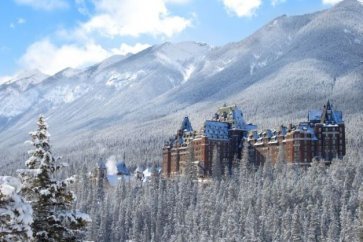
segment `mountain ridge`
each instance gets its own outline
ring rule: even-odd
[[[71,132],[80,137],[84,134],[104,135],[115,137],[125,134],[127,137],[133,131],[150,129],[152,134],[165,135],[174,129],[174,125],[186,114],[198,113],[195,127],[199,126],[204,118],[209,117],[215,108],[225,102],[238,104],[252,121],[256,121],[277,123],[284,119],[295,110],[290,120],[302,117],[308,108],[317,108],[328,99],[332,99],[351,115],[359,114],[362,110],[360,101],[363,95],[363,62],[363,15],[363,5],[355,0],[346,0],[329,9],[309,14],[297,16],[282,16],[275,18],[246,39],[218,47],[212,47],[206,44],[194,42],[168,43],[152,46],[138,53],[124,57],[120,56],[111,57],[93,66],[80,70],[65,69],[16,95],[13,88],[0,85],[0,101],[5,104],[0,111],[0,133],[5,138],[0,144],[3,149],[25,139],[27,131],[32,129],[35,118],[42,112],[47,116],[56,137],[69,137]],[[164,130],[159,130],[161,122],[165,122]]]

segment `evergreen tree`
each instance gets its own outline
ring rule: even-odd
[[[29,151],[30,157],[25,163],[27,169],[17,170],[23,183],[22,193],[27,200],[31,202],[34,213],[34,222],[32,226],[33,231],[33,235],[36,241],[80,241],[84,235],[84,231],[85,227],[90,220],[89,216],[85,214],[76,211],[72,211],[72,206],[75,199],[73,192],[69,191],[68,186],[75,181],[71,178],[60,180],[55,179],[55,173],[67,164],[58,164],[53,156],[50,149],[48,127],[43,116],[40,117],[37,123],[38,127],[37,131],[30,133],[32,138],[31,143],[36,149]]]
[[[302,241],[302,234],[299,213],[299,207],[295,207],[292,217],[291,232],[291,241]]]
[[[20,191],[21,185],[19,180],[13,177],[7,177],[9,176],[1,177],[0,175],[0,241],[10,242],[11,241],[28,241],[32,239],[32,235],[31,224],[33,220],[32,217],[32,210],[30,204],[25,201],[18,193]]]
[[[285,148],[283,143],[281,142],[280,141],[278,153],[277,163],[284,163],[286,158],[285,157]]]
[[[254,241],[258,241],[256,229],[256,221],[257,217],[254,210],[253,205],[250,205],[248,211],[247,215],[245,219],[245,235],[243,239],[245,241],[249,241],[253,242]]]
[[[213,147],[212,160],[212,174],[213,178],[218,179],[220,179],[222,175],[222,166],[221,162],[220,155],[219,151],[216,145]]]
[[[291,241],[291,224],[292,220],[291,211],[289,207],[284,214],[282,218],[282,241]]]
[[[186,162],[187,162],[186,167],[186,171],[185,171],[187,178],[193,180],[197,180],[197,175],[198,177],[197,170],[197,165],[195,164],[196,160],[195,162],[194,150],[193,143],[190,143],[188,149],[188,158]]]
[[[363,241],[363,186],[362,186],[359,191],[359,225],[358,230],[360,241]]]
[[[249,180],[249,177],[251,173],[252,162],[251,157],[249,153],[249,143],[246,141],[244,141],[241,153],[241,158],[239,166],[239,178],[240,186],[242,187],[246,186]]]
[[[315,203],[315,205],[311,205],[309,206],[311,210],[310,216],[309,227],[307,233],[308,233],[307,238],[308,241],[320,241],[320,229],[319,214],[318,207]]]

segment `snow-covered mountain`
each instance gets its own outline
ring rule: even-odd
[[[114,56],[98,64],[82,70],[66,69],[50,77],[33,72],[0,85],[0,148],[4,149],[17,144],[26,139],[27,132],[33,128],[37,116],[42,113],[48,117],[53,136],[64,145],[69,145],[70,140],[82,140],[85,136],[93,138],[108,136],[120,139],[129,138],[134,134],[141,133],[145,136],[156,133],[165,136],[172,134],[177,124],[185,114],[190,114],[194,128],[198,128],[204,118],[209,117],[216,107],[226,102],[240,105],[249,120],[264,123],[267,118],[277,123],[285,119],[290,120],[303,117],[307,109],[320,107],[329,97],[346,113],[353,115],[362,113],[363,82],[363,6],[358,0],[346,0],[331,8],[320,12],[299,16],[282,16],[275,19],[247,38],[239,42],[212,48],[206,44],[191,42],[169,43],[153,46],[136,54],[127,56]]]

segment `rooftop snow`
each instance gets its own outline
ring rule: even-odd
[[[212,139],[228,139],[228,136],[229,124],[225,122],[213,121],[207,120],[204,125],[204,135]]]
[[[246,124],[245,120],[244,120],[242,111],[235,105],[233,106],[226,106],[219,108],[216,115],[217,115],[220,121],[231,123],[232,127],[232,128],[236,129],[247,130],[251,130],[256,129],[256,126],[251,124]]]
[[[320,122],[321,118],[322,112],[321,110],[312,110],[308,112],[308,121],[311,122]],[[336,123],[343,123],[343,116],[341,111],[333,111],[333,117]]]

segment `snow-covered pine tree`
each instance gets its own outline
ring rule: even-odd
[[[363,241],[363,186],[362,186],[359,191],[359,213],[358,211],[359,216],[359,220],[358,233],[360,241]]]
[[[5,242],[9,241],[30,241],[32,237],[31,223],[33,222],[32,215],[32,209],[29,203],[28,203],[17,193],[20,191],[21,185],[20,181],[14,177],[4,176],[0,176],[0,240]]]
[[[211,169],[213,178],[219,180],[221,178],[222,174],[222,167],[220,155],[219,151],[217,146],[215,145],[213,148]]]
[[[291,225],[291,241],[302,241],[301,220],[300,222],[299,212],[299,208],[300,207],[296,206],[293,211]]]
[[[248,177],[250,173],[251,174],[252,161],[251,157],[249,153],[249,144],[247,140],[244,140],[243,143],[241,153],[241,158],[239,166],[239,173],[240,185],[242,186],[246,186],[248,181]]]
[[[188,150],[188,152],[189,150],[188,155],[189,153],[186,166],[186,171],[185,171],[187,178],[193,180],[191,181],[197,180],[197,167],[195,163],[194,148],[192,144],[190,144]]]
[[[54,174],[67,164],[59,164],[53,156],[50,149],[48,127],[44,117],[40,116],[37,123],[38,129],[30,134],[32,138],[31,143],[35,149],[28,152],[30,157],[25,163],[27,169],[18,170],[18,173],[21,178],[23,185],[21,192],[26,199],[31,202],[33,210],[33,216],[34,222],[32,226],[33,231],[33,235],[36,241],[79,241],[83,238],[86,225],[91,221],[88,215],[77,211],[72,211],[72,206],[75,199],[73,192],[69,191],[68,187],[74,180],[72,177],[64,180],[57,180]]]

